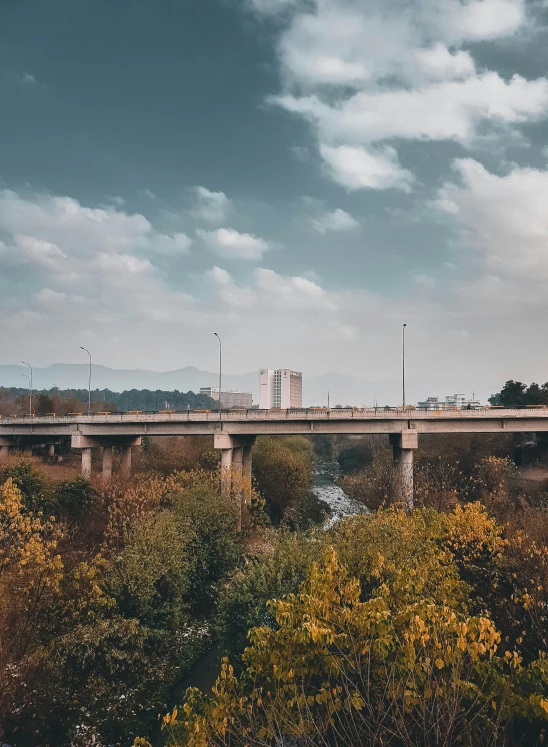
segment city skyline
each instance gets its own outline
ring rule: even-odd
[[[0,365],[29,359],[37,368],[58,362],[87,363],[80,346],[91,349],[96,363],[116,368],[174,369],[190,365],[215,372],[218,352],[211,334],[217,329],[223,340],[223,367],[235,374],[288,362],[299,371],[336,372],[373,382],[399,378],[401,323],[407,322],[407,368],[410,379],[425,378],[424,397],[437,379],[471,380],[484,395],[509,378],[544,382],[548,377],[544,324],[548,307],[548,149],[548,11],[545,3],[512,0],[374,1],[366,5],[352,0],[237,0],[156,4],[145,0],[133,6],[32,1],[0,4],[0,81],[5,115],[0,125]]]

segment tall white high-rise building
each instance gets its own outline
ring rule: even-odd
[[[259,409],[283,408],[281,409],[302,408],[302,373],[286,369],[260,369],[260,376],[259,403]]]

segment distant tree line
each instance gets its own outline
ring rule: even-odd
[[[518,408],[525,407],[529,405],[548,405],[548,382],[541,385],[533,382],[528,386],[520,381],[508,380],[500,392],[491,396],[489,399],[490,404],[495,405],[500,405],[510,408]]]
[[[92,412],[107,411],[126,411],[130,410],[153,411],[164,409],[182,410],[187,409],[215,409],[218,405],[210,396],[186,392],[158,390],[139,390],[135,389],[116,392],[107,389],[91,391]],[[52,413],[63,414],[82,411],[88,408],[88,389],[69,389],[61,390],[55,386],[47,390],[33,391],[33,403],[32,410],[35,415],[43,415]],[[0,387],[0,414],[4,415],[26,413],[29,409],[29,388],[9,387]]]

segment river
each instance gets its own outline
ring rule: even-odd
[[[349,498],[342,489],[336,482],[338,475],[338,462],[324,462],[318,461],[314,473],[314,482],[312,491],[317,498],[328,504],[331,510],[331,514],[324,524],[324,528],[329,528],[342,518],[364,512],[364,506]]]

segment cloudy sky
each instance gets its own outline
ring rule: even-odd
[[[226,370],[239,373],[266,366],[288,366],[307,372],[339,371],[375,381],[398,376],[402,323],[407,323],[409,375],[476,382],[480,392],[508,378],[548,380],[548,2],[541,0],[91,0],[0,0],[0,363],[83,362],[79,345],[91,348],[97,364],[165,370],[190,365],[214,371],[217,360],[215,330],[223,337]]]

